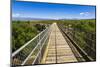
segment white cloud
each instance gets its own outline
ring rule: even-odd
[[[12,17],[19,17],[21,15],[18,13],[14,14],[12,14]]]
[[[24,18],[32,18],[34,16],[27,15],[16,13],[15,13],[11,15],[13,16],[11,17],[15,17]]]
[[[80,15],[85,16],[87,16],[91,13],[87,12],[81,12]]]
[[[83,11],[82,13],[81,11],[80,15],[84,15]]]

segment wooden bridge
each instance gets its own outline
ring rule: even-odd
[[[57,24],[54,22],[52,25],[40,33],[35,37],[28,42],[20,48],[13,53],[12,54],[12,63],[13,67],[15,65],[25,65],[40,64],[47,64],[62,63],[73,62],[77,62],[79,61],[78,58],[82,58],[79,60],[84,61],[86,60],[84,59],[93,60],[89,57],[88,57],[86,53],[79,48],[80,49],[78,53],[78,50],[76,48],[78,47],[74,47],[74,49],[70,46],[68,45],[70,45],[68,41],[66,41],[65,37],[62,33]]]
[[[72,51],[68,44],[63,36],[56,23],[53,23],[51,27],[51,32],[49,40],[46,51],[45,52],[42,63],[46,64],[47,63],[56,63],[69,62],[77,62],[77,60]]]

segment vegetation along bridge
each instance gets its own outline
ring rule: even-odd
[[[40,64],[48,64],[61,63],[72,62],[87,61],[92,61],[94,60],[93,57],[92,57],[85,51],[76,44],[70,36],[71,35],[67,35],[70,33],[66,33],[62,27],[55,22],[54,23],[40,33],[35,37],[29,41],[24,45],[20,48],[14,52],[12,54],[12,63],[13,67],[15,65],[25,65]],[[92,54],[94,54],[93,52]]]

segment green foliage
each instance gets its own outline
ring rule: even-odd
[[[29,21],[12,21],[12,50],[13,52],[19,48],[23,45],[28,41],[34,37],[39,33],[38,30],[34,25],[35,24]]]
[[[36,24],[35,26],[39,31],[43,31],[45,29],[45,25],[40,24]]]
[[[75,30],[75,37],[76,35],[78,40],[79,38],[80,42],[79,40],[80,46],[84,48],[84,42],[85,44],[88,39],[93,39],[91,40],[95,41],[95,37],[96,33],[95,32],[96,24],[95,20],[40,20],[42,21],[38,20],[40,21],[12,21],[12,47],[13,51],[12,49],[13,52],[19,48],[23,45],[28,41],[34,37],[40,32],[44,30],[44,29],[50,25],[55,22],[61,25],[62,25],[67,28],[70,26],[68,25],[72,25],[70,27]],[[93,36],[93,37],[90,36],[94,35]],[[90,44],[89,42],[88,44]],[[84,38],[85,37],[87,38]],[[95,44],[94,45],[95,47]]]

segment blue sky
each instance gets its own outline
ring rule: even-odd
[[[69,19],[88,19],[95,18],[95,6],[86,6],[78,5],[66,4],[68,5],[62,4],[50,4],[44,3],[30,2],[23,2],[15,1],[13,0],[12,7],[12,17],[15,18],[21,18],[19,17],[24,18],[41,18],[56,19],[66,19],[64,18]]]

